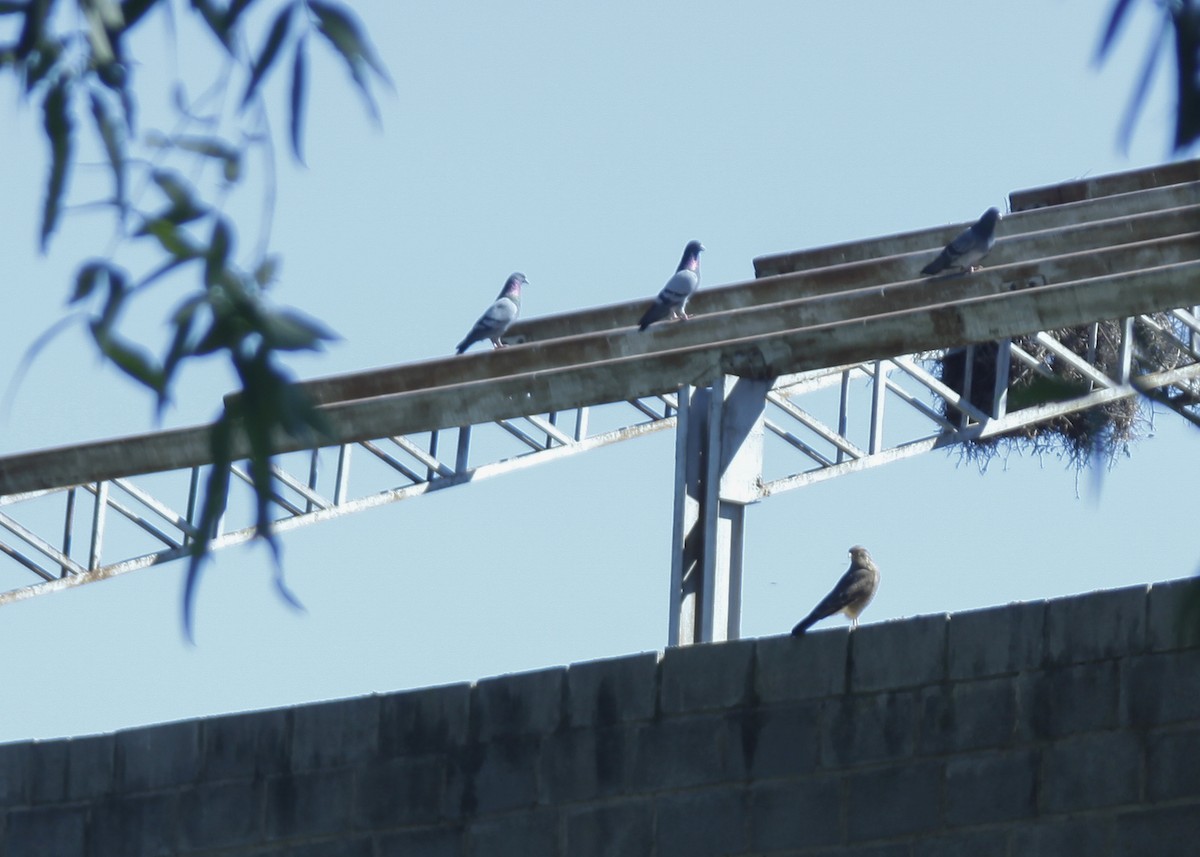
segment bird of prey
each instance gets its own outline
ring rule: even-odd
[[[705,248],[699,241],[693,240],[686,245],[677,270],[661,290],[652,304],[639,321],[639,330],[644,331],[650,324],[670,316],[688,319],[685,309],[687,301],[698,288],[700,275],[699,264],[699,255]]]
[[[859,615],[872,599],[878,587],[881,574],[865,547],[855,546],[849,549],[851,565],[834,588],[790,633],[794,636],[802,636],[810,626],[824,618],[841,612],[851,619],[851,629],[857,628]]]
[[[475,342],[488,338],[492,343],[494,348],[504,347],[501,338],[511,324],[518,316],[521,298],[521,287],[528,282],[524,274],[517,272],[509,277],[495,302],[486,310],[456,348],[456,353],[462,354]]]
[[[937,258],[923,269],[921,273],[925,275],[933,275],[950,268],[973,271],[977,269],[977,263],[987,255],[994,245],[996,225],[1001,216],[999,209],[991,206],[979,220],[960,233],[945,247]]]

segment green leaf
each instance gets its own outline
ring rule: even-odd
[[[171,219],[164,217],[160,217],[151,220],[145,221],[140,229],[135,234],[139,236],[146,235],[156,238],[164,249],[179,261],[187,261],[201,257],[205,254],[197,247],[192,238]]]
[[[192,185],[173,171],[157,169],[151,173],[152,180],[164,193],[173,207],[186,207],[193,206]]]
[[[231,0],[224,16],[224,25],[227,30],[232,32],[236,26],[242,14],[251,4],[255,0]]]
[[[310,350],[320,350],[322,341],[335,341],[340,337],[322,323],[298,311],[286,308],[274,310],[261,310],[260,330],[269,348],[285,351]]]
[[[40,234],[40,248],[43,253],[47,250],[49,238],[57,225],[66,184],[73,140],[73,127],[68,110],[69,92],[68,78],[63,77],[49,90],[43,103],[44,127],[51,150],[51,168],[47,184]]]
[[[110,113],[107,103],[97,91],[90,92],[91,112],[112,172],[114,183],[114,200],[123,218],[128,206],[126,194],[124,143],[119,124]]]
[[[285,39],[294,13],[295,5],[289,2],[275,17],[263,47],[253,64],[250,78],[241,102],[243,109],[254,96],[263,78],[274,62]]]
[[[94,260],[83,265],[76,276],[75,286],[68,303],[75,303],[89,296],[104,277],[106,283],[110,268],[109,263],[103,260]]]
[[[253,279],[260,288],[265,288],[272,284],[277,278],[280,261],[279,256],[272,255],[267,257],[258,265],[253,274]]]
[[[303,127],[306,102],[307,67],[306,50],[306,38],[302,37],[298,42],[294,53],[290,97],[290,127],[292,147],[294,155],[299,162],[304,163],[302,148]]]
[[[1116,0],[1109,18],[1101,43],[1097,52],[1097,59],[1102,59],[1108,52],[1132,4],[1131,0]]]
[[[309,6],[318,17],[318,29],[331,45],[343,58],[362,96],[373,119],[378,120],[378,110],[369,89],[363,67],[368,66],[386,83],[391,84],[390,78],[381,62],[366,39],[358,23],[346,9],[316,0],[310,0]]]
[[[1175,29],[1175,43],[1177,82],[1177,100],[1174,145],[1175,152],[1179,153],[1200,138],[1200,8],[1193,3],[1171,5],[1171,16]]]
[[[205,255],[205,285],[209,288],[219,282],[226,269],[232,243],[232,236],[230,228],[224,217],[217,217],[215,221],[208,251]]]
[[[196,588],[203,563],[208,556],[210,543],[216,532],[218,524],[226,509],[232,461],[233,419],[228,412],[214,423],[210,437],[210,450],[212,462],[205,490],[199,520],[195,523],[200,536],[191,543],[182,605],[184,630],[187,639],[193,642],[193,611]]]
[[[319,20],[319,29],[350,65],[355,66],[364,61],[388,85],[392,84],[389,74],[367,39],[360,25],[348,9],[318,0],[312,0],[309,4]]]
[[[128,376],[161,396],[164,389],[164,376],[161,367],[141,348],[120,338],[108,327],[99,322],[92,322],[93,337],[104,356]]]

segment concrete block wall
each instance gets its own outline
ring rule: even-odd
[[[793,855],[1031,857],[1187,857],[1200,853],[1200,646],[1178,636],[1175,618],[1192,584],[1181,581],[971,612],[810,633],[669,650],[423,690],[190,721],[67,740],[0,745],[0,857],[190,855],[237,857],[455,857]]]

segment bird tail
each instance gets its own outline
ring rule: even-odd
[[[795,625],[790,634],[797,637],[801,636],[806,632],[808,628],[821,618],[814,613],[810,615]]]
[[[468,338],[460,342],[456,347],[456,354],[462,355],[467,349],[471,343],[470,339]]]
[[[639,331],[645,331],[648,326],[666,316],[666,304],[656,300],[647,310],[640,320],[638,326]]]
[[[931,276],[940,272],[948,266],[948,260],[944,252],[937,257],[937,258],[922,269],[921,273],[927,276]]]

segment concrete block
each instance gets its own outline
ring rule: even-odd
[[[91,812],[91,822],[88,835],[88,857],[106,857],[111,854],[126,857],[168,857],[177,853],[175,837],[178,826],[178,793],[172,792],[125,798],[111,798],[95,804]]]
[[[751,850],[756,853],[772,851],[784,851],[838,844],[844,841],[842,826],[842,791],[840,778],[822,776],[754,786],[749,793],[750,810]]]
[[[1008,821],[1032,817],[1036,812],[1038,757],[1032,750],[1015,751],[954,758],[945,761],[945,822],[951,827]]]
[[[57,803],[66,800],[68,789],[68,780],[69,740],[55,740],[53,741],[36,741],[31,745],[30,786],[30,799],[33,804]]]
[[[1200,729],[1191,729],[1182,732],[1158,733],[1148,737],[1146,751],[1147,756],[1146,786],[1147,798],[1152,801],[1163,801],[1191,797],[1200,797]]]
[[[200,785],[186,791],[186,799],[179,802],[179,845],[182,852],[249,845],[261,841],[263,834],[263,790],[261,782],[231,781],[215,785]]]
[[[115,751],[116,789],[125,794],[192,783],[198,779],[200,770],[200,721],[186,721],[166,725],[134,729],[117,734]]]
[[[765,638],[757,640],[755,688],[761,705],[842,695],[846,689],[848,646],[849,635],[846,629],[832,629],[826,631],[810,632],[798,638],[789,636]]]
[[[31,764],[32,744],[26,742],[0,744],[0,807],[23,806],[29,804],[31,789]]]
[[[566,812],[566,844],[563,853],[575,857],[653,857],[655,843],[651,802],[647,800],[637,800],[624,803],[576,809]]]
[[[950,619],[948,633],[948,669],[950,680],[973,679],[1014,673],[1040,666],[1043,658],[1043,634],[1046,602],[1011,603],[1002,607],[953,614]]]
[[[116,735],[106,734],[70,739],[68,751],[68,798],[72,800],[92,799],[109,793],[113,790],[115,771]]]
[[[1011,744],[1016,728],[1016,690],[1014,680],[1008,677],[933,686],[918,692],[921,710],[919,748],[923,754],[936,754],[1005,747]]]
[[[209,782],[227,779],[245,779],[281,774],[289,769],[291,740],[291,714],[286,708],[210,718],[201,722],[202,768],[204,778]]]
[[[407,692],[380,696],[380,728],[379,751],[382,756],[422,755],[460,746],[467,740],[471,690],[471,684],[463,683]]]
[[[507,675],[478,682],[473,693],[475,709],[472,716],[478,718],[478,734],[481,740],[487,741],[497,736],[543,734],[559,728],[563,714],[563,690],[567,670],[561,666],[551,669]]]
[[[745,777],[740,722],[728,715],[710,714],[691,718],[672,718],[660,722],[636,725],[632,787],[635,792],[687,788],[741,780]]]
[[[290,843],[248,850],[242,849],[237,852],[236,857],[374,857],[372,838],[364,836],[339,836],[302,843]]]
[[[553,805],[620,795],[627,791],[633,772],[633,759],[636,743],[633,725],[619,725],[599,728],[573,729],[552,734],[543,739],[541,754],[540,799],[542,803]]]
[[[447,772],[445,760],[437,755],[421,758],[400,758],[387,760],[361,767],[354,773],[357,784],[353,818],[356,829],[376,830],[404,826],[437,824],[447,816],[457,815],[457,806],[450,806],[446,792]],[[352,790],[348,782],[345,789],[347,798]]]
[[[1085,817],[1066,820],[1044,819],[1012,828],[1012,855],[1022,857],[1096,857],[1107,854],[1113,827],[1113,819],[1108,813],[1097,816]]]
[[[824,768],[837,768],[869,762],[900,759],[912,756],[914,751],[917,715],[916,697],[914,691],[847,696],[823,702],[821,763]]]
[[[1042,750],[1040,808],[1046,813],[1063,813],[1114,806],[1138,801],[1142,757],[1141,742],[1136,734],[1114,731],[1073,737],[1058,741]]]
[[[891,844],[853,845],[843,848],[839,848],[831,852],[825,852],[822,857],[866,857],[911,857],[910,847],[908,843],[893,843]]]
[[[379,742],[379,699],[376,695],[301,706],[292,710],[292,725],[290,770],[296,772],[335,767],[353,766],[377,755]]]
[[[1116,820],[1115,840],[1112,854],[1116,857],[1194,857],[1200,837],[1200,804],[1193,803],[1169,808],[1151,808],[1120,814]]]
[[[1107,730],[1115,727],[1119,720],[1119,707],[1121,683],[1118,661],[1106,661],[1069,667],[1053,668],[1021,676],[1017,680],[1019,715],[1019,735],[1033,740],[1052,739],[1076,733]]]
[[[1146,645],[1146,611],[1148,587],[1141,585],[1122,589],[1099,592],[1048,601],[1046,607],[1046,651],[1049,664],[1056,665],[1074,664],[1141,653]]]
[[[755,645],[753,639],[729,642],[668,648],[664,653],[661,663],[661,709],[664,714],[690,713],[718,709],[728,709],[751,701],[748,691],[753,681],[752,669]]]
[[[1200,719],[1200,648],[1174,652],[1167,652],[1129,659],[1122,665],[1127,722],[1139,727],[1159,725]]]
[[[1195,647],[1200,644],[1200,579],[1190,577],[1185,579],[1151,584],[1149,595],[1147,634],[1147,650],[1153,652]]]
[[[720,857],[744,853],[748,846],[748,810],[745,790],[726,788],[714,791],[663,796],[655,800],[656,826],[656,857]]]
[[[463,857],[466,850],[466,836],[458,827],[438,827],[408,830],[377,836],[377,850],[372,857]]]
[[[939,683],[946,677],[947,616],[933,615],[863,626],[850,635],[850,689],[855,692],[882,690]]]
[[[523,857],[557,857],[557,814],[552,810],[544,809],[510,815],[496,820],[490,820],[472,824],[468,830],[467,857],[512,857],[517,854]]]
[[[822,702],[806,701],[787,706],[756,710],[752,718],[743,719],[742,737],[744,763],[752,778],[795,777],[812,772],[818,766],[821,744],[821,726]]]
[[[658,652],[647,652],[628,657],[594,661],[571,665],[567,672],[568,696],[567,722],[573,726],[611,726],[618,723],[649,719],[654,717],[658,691]]]
[[[472,745],[451,759],[447,772],[447,812],[460,813],[465,816],[532,807],[537,799],[537,776],[539,768],[540,737],[531,735],[500,738],[484,743]]]
[[[962,857],[966,855],[973,857],[1008,857],[1008,832],[999,828],[982,831],[962,831],[919,839],[913,843],[911,857]]]
[[[48,857],[52,855],[79,855],[85,853],[85,836],[86,818],[84,809],[76,807],[48,807],[28,810],[13,810],[8,813],[6,828],[6,844],[5,857]]]
[[[853,843],[907,835],[918,835],[940,829],[940,815],[942,768],[938,762],[913,762],[905,764],[846,775],[848,789],[847,806],[848,840]]]
[[[266,780],[264,823],[265,836],[269,839],[283,839],[348,833],[351,828],[351,811],[354,793],[354,772],[349,769],[284,775]]]

